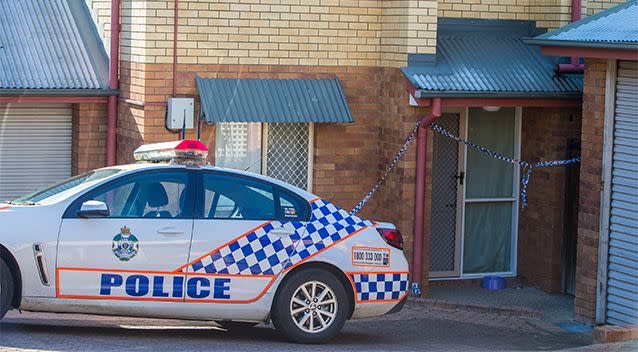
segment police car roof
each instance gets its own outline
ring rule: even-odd
[[[267,176],[251,172],[225,168],[209,165],[190,165],[174,163],[155,163],[139,162],[141,163],[128,164],[102,168],[107,169],[113,168],[116,169],[120,169],[125,172],[130,171],[136,171],[145,169],[162,168],[179,168],[183,169],[187,168],[194,169],[212,170],[232,174],[240,175],[254,178],[266,181],[267,182],[273,183],[296,193],[307,200],[315,199],[317,196],[308,192],[307,191],[295,186]]]

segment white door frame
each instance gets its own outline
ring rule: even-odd
[[[456,258],[459,269],[459,275],[452,277],[433,277],[431,281],[480,278],[490,275],[497,275],[505,277],[514,277],[517,273],[517,253],[519,210],[520,176],[520,167],[515,165],[513,175],[513,194],[511,198],[484,198],[467,200],[465,196],[467,182],[465,181],[462,187],[459,187],[459,193],[457,212],[457,242],[460,247],[456,252]],[[510,265],[511,271],[503,272],[477,273],[469,274],[463,274],[464,239],[465,227],[465,204],[471,202],[486,202],[489,201],[512,201],[512,227],[511,231],[512,237],[511,246]],[[521,147],[522,107],[515,107],[515,152],[514,159],[520,159]],[[466,139],[468,134],[469,116],[469,108],[464,108],[461,114],[460,123],[460,138]],[[464,171],[467,179],[467,147],[461,143],[459,150],[459,170]]]

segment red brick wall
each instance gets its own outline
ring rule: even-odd
[[[378,175],[383,174],[391,162],[418,120],[430,112],[429,108],[418,108],[409,106],[405,89],[405,78],[399,70],[386,68],[381,70],[380,84],[381,88],[381,100],[383,107],[380,125],[378,165]],[[413,250],[413,235],[416,165],[416,138],[371,202],[377,207],[378,219],[394,223],[402,232],[405,244],[405,254],[412,266]],[[426,165],[427,172],[426,185],[425,229],[424,233],[429,234],[430,195],[431,176],[431,162]],[[428,252],[429,246],[426,234],[423,251],[424,263],[423,271],[425,276],[422,285],[422,294],[427,295],[428,278],[427,274]],[[429,138],[428,161],[431,160],[431,140],[432,132],[428,131]]]
[[[348,210],[352,208],[373,186],[394,156],[418,118],[427,113],[427,109],[408,107],[405,78],[398,69],[370,67],[277,66],[261,65],[193,65],[180,64],[177,68],[177,96],[194,97],[196,101],[196,114],[199,107],[199,98],[194,80],[195,76],[214,78],[309,79],[333,79],[338,76],[354,118],[355,124],[315,123],[314,149],[313,192]],[[145,107],[121,101],[118,120],[118,163],[132,161],[132,150],[140,144],[179,139],[179,135],[166,130],[164,126],[165,107],[147,104],[165,102],[171,92],[171,64],[141,64],[123,63],[121,81],[122,97],[145,102]],[[415,153],[412,147],[378,193],[361,212],[361,216],[395,223],[402,232],[406,241],[406,255],[411,259],[412,227],[414,199]],[[201,138],[210,150],[214,150],[215,125],[202,124]],[[195,131],[189,131],[186,136],[195,138]],[[214,162],[212,152],[208,160]]]
[[[528,188],[528,206],[519,213],[518,261],[518,276],[525,279],[528,283],[547,291],[556,293],[561,291],[562,256],[561,249],[565,226],[566,177],[567,173],[566,167],[534,168]],[[580,109],[572,109],[524,108],[522,114],[521,159],[531,162],[567,159],[570,139],[580,137]],[[577,166],[571,170],[578,171]]]
[[[74,104],[72,110],[72,175],[77,174],[106,165],[106,144],[107,104],[93,104],[83,103],[81,104]]]
[[[587,59],[585,65],[583,100],[582,129],[581,137],[582,143],[582,158],[580,176],[580,192],[578,230],[578,237],[575,310],[575,318],[580,321],[591,323],[595,319],[598,254],[598,244],[600,225],[600,207],[604,120],[605,98],[606,60]]]

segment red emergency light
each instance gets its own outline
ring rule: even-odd
[[[204,163],[208,153],[208,149],[200,140],[179,140],[179,141],[156,143],[143,145],[137,148],[134,152],[134,156],[135,160],[139,161],[160,162],[165,161],[172,162],[195,163]]]

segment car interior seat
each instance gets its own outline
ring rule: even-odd
[[[157,182],[152,182],[146,185],[144,194],[146,198],[147,207],[156,208],[155,209],[147,211],[144,215],[145,218],[172,218],[172,214],[166,210],[160,210],[160,208],[168,205],[168,196],[164,187],[161,183]]]

